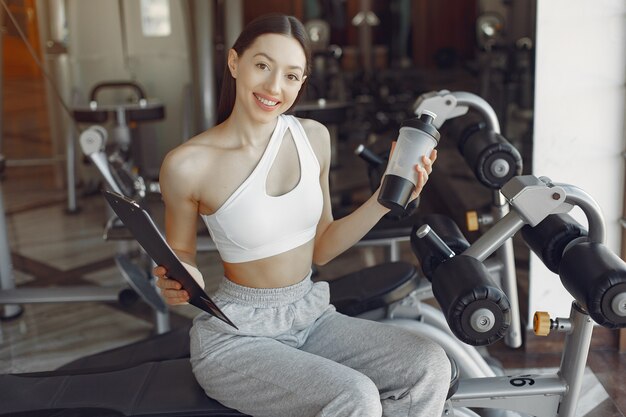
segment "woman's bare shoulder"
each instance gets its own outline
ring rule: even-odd
[[[297,118],[302,126],[311,145],[321,164],[324,165],[329,162],[330,154],[330,135],[326,126],[315,120]]]
[[[219,159],[220,148],[216,133],[211,129],[201,133],[172,149],[165,156],[161,169],[161,175],[172,175],[176,177],[183,177],[188,178],[193,177],[195,172],[198,175],[206,174],[206,170],[214,166]]]
[[[317,121],[312,119],[298,118],[298,120],[302,126],[305,132],[310,139],[314,139],[319,138],[324,139],[329,138],[329,132],[326,126],[321,123]]]

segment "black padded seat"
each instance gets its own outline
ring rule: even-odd
[[[408,216],[399,220],[389,219],[384,217],[364,236],[363,240],[393,239],[400,238],[405,238],[408,240],[412,231],[413,226],[416,224],[416,220],[415,216]]]
[[[88,123],[101,124],[106,122],[108,118],[108,110],[91,110],[87,109],[85,110],[73,110],[73,116],[75,121],[81,123]]]
[[[163,417],[194,416],[223,417],[247,415],[226,407],[207,396],[195,380],[188,359],[176,359],[154,362],[149,362],[129,368],[107,372],[84,373],[60,371],[13,375],[0,375],[2,406],[0,417],[83,417],[140,416]],[[448,399],[458,388],[458,371],[455,362],[451,359],[452,375]]]
[[[329,281],[331,301],[338,311],[347,315],[355,316],[371,310],[387,306],[405,297],[419,286],[419,276],[417,268],[412,264],[405,262],[390,262],[369,267],[333,280]]]
[[[134,103],[119,105],[114,105],[100,104],[94,109],[87,106],[73,108],[73,117],[76,122],[83,123],[92,123],[101,124],[106,122],[110,113],[114,119],[118,108],[124,109],[126,122],[142,122],[163,120],[165,117],[165,108],[163,104],[157,101],[151,100],[147,100],[145,106],[138,103]]]
[[[65,371],[12,375],[0,375],[2,406],[2,417],[58,416],[62,412],[68,414],[80,410],[81,414],[70,414],[75,416],[88,417],[102,416],[104,411],[109,411],[108,415],[165,417],[186,416],[246,416],[222,405],[207,396],[195,380],[188,358],[146,363],[122,370],[81,374],[76,372],[69,374]]]
[[[127,121],[133,121],[138,122],[163,120],[165,117],[165,109],[164,105],[156,105],[151,107],[141,108],[130,108],[126,109],[126,113]]]
[[[162,334],[155,335],[147,339],[141,340],[134,343],[77,359],[57,369],[68,374],[72,372],[101,372],[125,369],[147,362],[180,359],[188,359],[190,355],[190,346],[189,333],[191,326],[191,322],[186,325],[181,326]]]

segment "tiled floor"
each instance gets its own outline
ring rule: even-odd
[[[79,285],[117,286],[125,284],[114,264],[113,257],[117,250],[116,244],[102,240],[103,225],[107,217],[104,199],[99,194],[85,195],[79,195],[80,213],[68,215],[65,210],[65,193],[50,167],[24,168],[10,167],[2,184],[8,233],[16,282],[23,287]],[[154,320],[151,312],[141,301],[127,307],[111,302],[25,304],[20,318],[0,322],[0,373],[14,373],[51,370],[77,358],[141,340],[154,334]],[[22,82],[6,82],[4,102],[5,116],[3,152],[10,159],[41,157],[49,155],[48,122],[41,98],[42,84],[34,81]],[[580,416],[595,417],[623,416],[622,410],[626,410],[624,360],[613,345],[595,346],[589,357],[586,385],[579,410]],[[556,367],[559,363],[559,353],[528,353],[523,350],[512,350],[498,343],[491,347],[491,352],[507,369]],[[330,278],[383,260],[381,248],[354,248],[327,266],[319,269],[321,278]],[[221,275],[221,268],[214,252],[199,254],[199,262],[210,292]],[[172,326],[178,326],[188,322],[195,313],[194,307],[173,307],[172,312]],[[364,168],[342,164],[340,177],[351,176],[350,182],[367,189],[366,177],[354,177]],[[415,262],[408,244],[403,244],[402,259]]]

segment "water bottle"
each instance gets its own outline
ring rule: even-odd
[[[425,110],[419,117],[404,121],[401,126],[397,142],[383,178],[378,199],[379,203],[388,208],[395,214],[400,214],[404,212],[417,183],[418,173],[415,169],[415,165],[422,165],[422,156],[428,156],[437,145],[441,135],[433,123],[436,115]]]

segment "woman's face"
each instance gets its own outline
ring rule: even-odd
[[[242,55],[238,56],[234,50],[229,50],[228,63],[231,73],[236,80],[236,94],[235,111],[243,110],[255,120],[262,122],[266,122],[285,112],[292,106],[305,79],[306,58],[303,49],[297,40],[290,37],[278,34],[265,34],[258,37]]]

